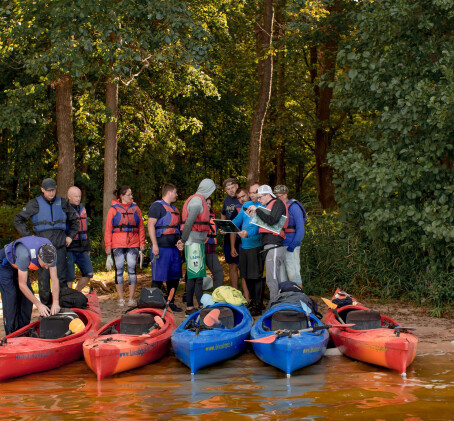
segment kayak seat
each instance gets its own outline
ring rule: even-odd
[[[69,324],[75,319],[79,316],[73,311],[64,309],[64,311],[41,319],[40,324],[39,333],[39,337],[43,339],[56,339],[65,337],[69,332]]]
[[[271,319],[271,329],[272,331],[285,329],[290,330],[296,330],[305,329],[307,326],[307,317],[303,312],[290,310],[281,310],[276,312],[272,314]]]
[[[120,334],[140,335],[148,332],[155,322],[153,314],[147,313],[128,313],[121,316],[120,323]]]
[[[349,312],[346,316],[346,323],[348,324],[352,323],[356,325],[351,327],[354,330],[361,330],[376,329],[381,328],[381,318],[380,314],[376,311],[372,310],[355,310]]]
[[[220,328],[230,329],[234,328],[235,324],[235,319],[233,310],[229,307],[216,306],[216,309],[220,310],[219,320],[222,326],[213,326],[217,328],[222,327]],[[206,326],[203,321],[206,315],[211,312],[215,308],[209,307],[201,310],[200,315],[200,325]]]

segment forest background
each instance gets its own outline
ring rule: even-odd
[[[116,185],[129,184],[145,216],[152,201],[159,199],[163,182],[175,183],[181,200],[194,193],[200,180],[208,176],[219,184],[227,177],[237,177],[243,187],[254,180],[271,185],[287,184],[290,195],[304,203],[309,215],[301,252],[303,284],[308,295],[328,294],[338,285],[355,294],[410,300],[431,306],[433,315],[440,315],[454,303],[454,177],[453,173],[454,99],[454,2],[449,0],[185,0],[83,0],[8,0],[0,4],[0,239],[3,244],[17,237],[12,219],[28,200],[39,195],[42,179],[55,176],[62,197],[70,185],[80,186],[89,216],[94,259],[100,266],[105,257],[102,246],[102,225]],[[214,194],[215,208],[219,211],[224,195],[221,190]]]

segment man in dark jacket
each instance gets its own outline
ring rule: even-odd
[[[77,265],[82,275],[75,289],[81,291],[88,283],[93,276],[93,269],[90,257],[90,244],[88,236],[88,230],[87,213],[85,208],[81,203],[81,190],[75,186],[71,186],[68,190],[67,194],[68,202],[74,210],[79,221],[79,230],[76,236],[67,248],[67,272],[66,276],[68,287],[71,288],[75,278],[75,265]],[[71,225],[67,220],[67,235],[71,230]]]
[[[279,199],[277,199],[269,185],[261,185],[257,191],[257,198],[263,207],[250,206],[246,212],[251,216],[256,214],[264,224],[260,225],[259,232],[262,236],[261,243],[264,248],[264,252],[266,255],[265,266],[266,264],[266,280],[270,293],[270,300],[274,300],[277,296],[279,292],[279,283],[281,282],[280,269],[284,259],[284,249],[282,245],[285,235],[284,231],[288,224],[288,216],[285,204]],[[287,219],[281,228],[279,223],[283,215],[287,217]],[[254,224],[254,219],[250,221]],[[280,230],[275,228],[280,226]]]
[[[73,239],[77,234],[79,230],[79,222],[76,213],[66,200],[56,195],[56,184],[53,179],[47,178],[42,183],[41,191],[42,195],[29,201],[23,209],[14,217],[14,225],[18,231],[22,236],[26,236],[35,235],[49,239],[55,247],[57,251],[57,274],[60,285],[60,289],[67,287],[66,278],[67,263],[66,262],[66,247],[70,245]],[[52,303],[52,299],[50,287],[50,277],[49,270],[41,267],[38,271],[39,296],[42,303],[49,307]],[[32,220],[33,228],[33,235],[25,223],[30,219]],[[70,227],[68,235],[66,233],[66,224],[68,220]]]

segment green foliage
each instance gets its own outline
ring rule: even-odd
[[[376,296],[384,299],[389,298],[407,300],[430,306],[435,309],[442,309],[454,302],[454,293],[452,287],[454,275],[435,273],[422,266],[417,255],[407,248],[386,244],[382,241],[371,239],[350,224],[342,221],[337,213],[325,213],[310,205],[307,207],[309,216],[306,226],[306,232],[301,249],[301,273],[305,292],[311,295],[329,295],[339,286],[356,296]]]
[[[348,70],[342,82],[337,85],[339,104],[363,117],[355,122],[357,146],[331,156],[330,161],[339,173],[337,184],[337,197],[343,216],[372,241],[379,242],[412,258],[415,273],[424,273],[424,279],[432,278],[440,285],[453,273],[454,257],[452,253],[454,240],[454,174],[452,168],[454,155],[452,140],[454,133],[452,114],[454,107],[452,38],[451,34],[454,6],[430,1],[400,1],[362,2],[354,16],[356,27],[351,39],[345,42],[337,57]],[[448,300],[449,295],[441,293]]]

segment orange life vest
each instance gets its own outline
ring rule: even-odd
[[[184,204],[182,211],[182,224],[180,230],[183,231],[185,222],[188,216],[188,209],[187,209],[189,201],[196,196],[201,198],[203,204],[203,208],[202,212],[198,214],[191,229],[192,231],[203,232],[207,232],[207,233],[211,232],[210,223],[210,215],[209,211],[208,206],[204,197],[200,194],[194,194],[188,198]]]

